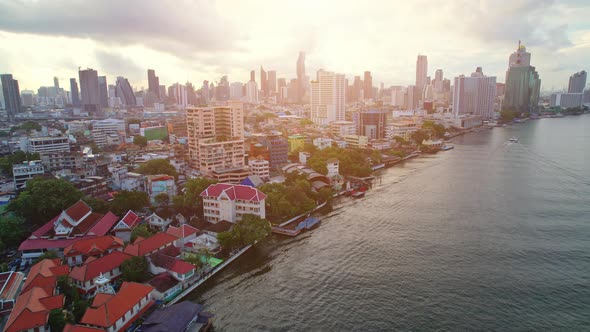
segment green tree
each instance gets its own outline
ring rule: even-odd
[[[148,142],[147,138],[145,136],[137,135],[133,137],[133,144],[134,144],[143,148],[147,146]]]
[[[147,238],[153,235],[154,234],[150,229],[147,224],[140,224],[132,230],[131,236],[130,238],[131,242],[133,242],[139,237],[143,238]]]
[[[26,230],[24,224],[24,219],[20,217],[11,215],[4,215],[0,217],[0,241],[6,246],[10,247],[14,247],[21,243],[22,240],[24,239]]]
[[[148,279],[149,274],[148,269],[148,264],[146,258],[143,256],[135,256],[131,258],[124,261],[121,266],[122,276],[123,281],[142,282]]]
[[[412,140],[417,144],[421,145],[423,141],[428,139],[429,137],[428,133],[424,130],[419,130],[411,134],[411,136]]]
[[[318,192],[318,200],[322,202],[328,201],[332,199],[333,192],[331,188],[329,187],[322,187]]]
[[[305,118],[301,120],[300,121],[300,125],[304,127],[309,125],[313,125],[315,123],[312,120]]]
[[[173,207],[178,211],[186,215],[191,215],[195,214],[201,218],[203,215],[203,201],[200,195],[206,188],[213,184],[214,184],[218,181],[202,177],[199,177],[188,180],[185,185],[184,194],[175,196],[173,199]]]
[[[202,263],[199,256],[197,255],[192,254],[188,254],[182,259],[188,263],[198,267],[202,265]]]
[[[245,247],[243,246],[254,244],[263,240],[269,235],[271,234],[271,225],[266,219],[262,219],[256,215],[246,214],[228,231],[218,234],[218,240],[221,246],[226,249],[230,249]]]
[[[170,163],[167,159],[153,159],[142,165],[140,167],[138,171],[139,173],[149,175],[153,175],[164,174],[176,177],[178,176],[176,169]]]
[[[59,308],[61,309],[54,309],[50,311],[48,321],[51,331],[59,332],[63,330],[66,324],[66,320],[63,309]]]
[[[517,111],[509,110],[503,110],[500,112],[500,116],[501,122],[506,123],[510,122],[519,115]]]
[[[9,203],[7,209],[14,212],[18,215],[23,217],[34,224],[41,225],[50,220],[82,198],[83,194],[70,183],[61,179],[52,179],[36,178],[28,181],[26,190],[20,193],[18,197]]]
[[[74,317],[74,319],[76,323],[80,322],[88,307],[88,303],[86,300],[80,299],[72,303],[72,313]]]
[[[398,143],[401,145],[405,145],[409,143],[409,142],[405,140],[405,139],[400,136],[394,136],[393,139]]]
[[[161,207],[167,206],[169,204],[170,200],[170,198],[168,194],[166,193],[161,193],[157,195],[156,195],[154,199],[156,204],[157,205]]]
[[[93,196],[86,196],[81,199],[85,202],[92,208],[93,212],[102,213],[106,213],[110,210],[110,206],[109,203],[104,200],[92,197]]]
[[[444,137],[446,130],[444,126],[440,124],[437,124],[432,121],[424,121],[424,122],[421,128],[430,130],[433,133],[435,137],[440,138]]]
[[[17,151],[10,155],[0,158],[0,170],[4,174],[11,176],[13,175],[12,171],[13,165],[20,164],[26,161],[39,160],[40,158],[39,153],[26,153],[22,151]]]
[[[134,191],[127,191],[123,190],[115,194],[114,198],[111,202],[111,211],[117,215],[122,215],[129,210],[137,211],[149,206],[150,203],[148,194],[144,192]]]
[[[18,126],[15,126],[11,128],[11,131],[22,130],[30,131],[32,130],[41,131],[42,129],[41,125],[39,123],[32,121],[28,121]]]

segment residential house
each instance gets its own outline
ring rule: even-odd
[[[180,259],[181,251],[174,246],[170,246],[148,256],[149,267],[150,273],[155,275],[166,272],[179,281],[182,282],[186,281],[195,274],[197,267]]]
[[[189,301],[185,301],[169,306],[158,309],[148,317],[141,327],[141,331],[146,332],[173,331],[196,331],[203,327],[208,326],[212,315],[203,312],[203,306]]]
[[[199,231],[198,229],[186,224],[181,224],[179,227],[171,226],[167,229],[167,233],[175,236],[178,238],[174,243],[175,246],[181,248],[185,247],[185,245],[196,238]]]
[[[90,257],[94,257],[96,258],[101,257],[114,251],[122,251],[124,245],[123,240],[114,236],[107,235],[109,236],[103,236],[79,240],[70,245],[64,249],[64,257],[67,261],[68,265],[73,266],[82,264]]]
[[[168,273],[163,272],[150,279],[147,283],[154,288],[152,296],[156,300],[167,302],[171,300],[179,294],[182,290],[182,283]]]
[[[156,203],[155,197],[159,195],[164,193],[168,195],[169,199],[176,195],[176,188],[175,179],[173,176],[165,175],[151,175],[147,176],[147,192],[150,198],[152,204]]]
[[[203,198],[204,217],[207,222],[216,223],[222,220],[226,220],[234,223],[240,220],[244,214],[252,214],[264,219],[266,215],[265,212],[265,200],[267,196],[259,190],[250,186],[219,183],[211,185],[199,195]]]
[[[9,312],[14,306],[21,288],[24,282],[25,276],[22,272],[9,271],[7,272],[0,273],[0,315]]]
[[[145,218],[146,221],[150,228],[154,229],[155,230],[165,232],[169,225],[172,223],[173,219],[169,217],[165,219],[164,218],[159,216],[155,213],[152,213],[151,215]]]
[[[113,231],[117,237],[121,239],[126,242],[130,241],[131,233],[135,227],[139,224],[141,220],[134,211],[129,210],[121,220],[117,223],[113,229]]]
[[[124,261],[133,257],[133,256],[119,251],[115,251],[99,258],[91,257],[81,266],[77,266],[73,268],[69,275],[73,283],[83,295],[90,293],[96,289],[96,279],[100,277],[101,275],[112,280],[117,279],[122,273],[120,267]]]
[[[153,305],[152,295],[153,289],[151,286],[143,284],[131,282],[123,282],[118,293],[114,294],[100,293],[96,295],[91,305],[86,311],[80,322],[82,324],[91,327],[99,328],[109,332],[115,332],[123,330],[127,328],[148,309]]]
[[[124,252],[134,256],[146,256],[168,246],[172,246],[177,237],[173,235],[166,233],[158,233],[146,239],[140,238],[136,239],[135,243],[129,244],[125,247]]]

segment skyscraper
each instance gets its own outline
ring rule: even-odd
[[[59,89],[59,79],[56,77],[53,78],[54,82],[54,87],[55,89]]]
[[[0,76],[0,81],[2,85],[2,92],[4,97],[5,107],[9,121],[14,121],[16,114],[20,111],[21,105],[20,93],[19,88],[18,81],[12,78],[12,74],[4,74]]]
[[[586,71],[580,71],[570,76],[569,81],[568,89],[568,93],[583,93],[584,89],[585,89],[586,85],[587,74]]]
[[[371,99],[374,97],[373,94],[373,88],[371,72],[369,71],[365,71],[364,74],[364,81],[363,98],[366,99]]]
[[[274,71],[268,71],[267,74],[267,85],[268,91],[266,95],[271,96],[275,94],[277,90],[277,82],[276,71],[272,70]]]
[[[253,70],[251,70],[250,75],[250,81],[256,81],[255,78],[255,71]]]
[[[79,70],[80,89],[81,99],[81,104],[85,111],[92,113],[92,112],[96,112],[99,110],[100,100],[100,93],[99,88],[97,71],[89,68],[85,70]]]
[[[455,78],[453,92],[453,113],[455,117],[467,114],[481,115],[483,119],[488,119],[493,118],[494,101],[496,94],[496,77],[486,77],[479,66],[473,74],[469,77],[462,75]]]
[[[250,81],[246,83],[246,88],[245,86],[246,92],[246,102],[254,104],[258,103],[259,99],[259,93],[257,83],[256,81],[250,80]]]
[[[266,70],[265,72],[262,66],[260,68],[260,81],[262,93],[263,96],[267,96],[268,94],[268,88],[267,75]]]
[[[326,71],[319,69],[316,80],[311,82],[311,120],[318,125],[322,126],[326,126],[330,123],[336,121],[345,121],[345,93],[346,87],[344,75]]]
[[[75,78],[70,78],[71,102],[72,101],[72,106],[79,107],[80,105],[80,98],[78,86],[77,82]]]
[[[420,94],[422,94],[424,88],[427,84],[428,69],[427,56],[423,55],[418,55],[416,63],[416,83],[415,85]]]
[[[117,77],[116,85],[115,90],[115,96],[120,98],[122,104],[128,106],[136,106],[136,98],[133,92],[133,90],[127,78],[121,77]]]
[[[244,86],[243,83],[239,82],[234,82],[230,84],[230,99],[234,100],[238,100],[242,99],[243,95]]]
[[[297,98],[296,98],[298,103],[303,103],[305,96],[305,90],[306,84],[305,79],[306,75],[305,70],[305,52],[300,51],[296,64],[297,82]]]
[[[204,80],[201,89],[201,104],[204,105],[208,105],[210,99],[209,82],[210,81]]]
[[[361,76],[355,76],[352,89],[353,93],[352,100],[354,102],[361,100],[363,96],[363,91],[364,87],[363,86],[363,82],[360,77]]]
[[[525,46],[519,42],[516,52],[512,53],[509,60],[509,68],[506,75],[505,94],[503,108],[520,112],[530,112],[537,108],[539,100],[541,81],[535,67],[530,66],[531,54],[527,52]]]
[[[100,108],[104,108],[108,107],[108,87],[107,83],[106,76],[98,76],[99,98],[100,96]]]
[[[161,99],[160,92],[159,83],[159,79],[160,78],[155,75],[155,70],[151,69],[148,69],[148,91],[152,93],[157,99]]]

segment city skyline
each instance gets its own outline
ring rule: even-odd
[[[316,6],[310,13],[311,3],[281,4],[261,1],[254,4],[240,5],[227,1],[181,3],[170,9],[166,17],[155,16],[164,11],[156,2],[142,2],[133,16],[128,13],[120,13],[112,3],[81,4],[59,1],[53,4],[0,2],[0,9],[9,15],[0,25],[0,34],[5,42],[0,47],[0,71],[14,74],[22,90],[51,85],[54,75],[64,82],[77,76],[77,67],[94,68],[110,82],[115,82],[117,75],[127,77],[134,88],[148,88],[146,69],[155,69],[164,84],[191,82],[214,81],[227,74],[231,82],[248,82],[248,71],[262,67],[277,71],[277,78],[296,78],[294,62],[299,51],[305,51],[307,75],[321,69],[343,73],[350,80],[368,70],[373,75],[373,86],[410,85],[415,81],[415,61],[418,54],[428,55],[428,75],[433,77],[436,69],[443,69],[446,78],[468,73],[478,66],[486,68],[486,72],[504,82],[508,55],[515,50],[519,39],[534,56],[533,62],[543,80],[542,90],[566,89],[570,75],[586,68],[579,67],[590,54],[590,28],[582,19],[590,10],[590,6],[578,0],[565,3],[526,1],[513,2],[505,6],[495,6],[491,1],[477,3],[455,1],[435,6],[422,2],[408,4],[384,3],[376,8],[326,2]],[[75,19],[62,13],[64,6],[75,12],[80,5],[89,13],[100,12],[104,14],[88,18],[83,14],[86,25],[74,25]],[[326,19],[330,24],[320,26],[318,22],[327,9],[333,7]],[[408,31],[409,23],[418,17],[421,26]],[[131,29],[117,21],[134,20],[136,26]],[[346,27],[351,20],[362,22],[356,29]],[[197,21],[190,15],[197,7],[200,15]],[[367,34],[362,31],[388,31],[382,34],[377,33]],[[263,24],[258,24],[262,15],[269,18]],[[458,17],[465,17],[457,24],[449,24]],[[361,19],[366,15],[374,17],[370,22]],[[183,30],[188,34],[173,34]]]

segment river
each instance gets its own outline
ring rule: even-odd
[[[543,119],[465,135],[454,139],[454,150],[423,156],[383,171],[375,187],[362,199],[345,199],[324,217],[320,227],[293,239],[276,238],[249,252],[190,296],[191,300],[199,302],[216,315],[214,326],[216,331],[279,331],[490,330],[590,330],[590,115],[554,119]],[[507,143],[512,136],[520,138],[518,143]]]

